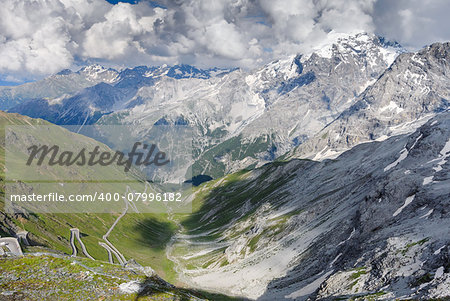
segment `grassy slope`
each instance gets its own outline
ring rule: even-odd
[[[215,178],[219,178],[229,173],[226,165],[218,159],[220,158],[228,156],[230,160],[237,161],[247,158],[257,158],[258,155],[267,151],[271,145],[271,138],[266,135],[263,135],[251,141],[244,141],[242,137],[243,136],[233,137],[218,144],[212,147],[201,154],[194,154],[199,157],[192,166],[192,175],[205,174]]]
[[[204,300],[211,297],[204,293],[173,287],[156,276],[147,276],[138,270],[126,269],[116,265],[85,259],[51,255],[29,256],[18,258],[0,258],[0,269],[2,276],[0,280],[0,290],[11,293],[11,300],[23,299],[38,300]],[[133,281],[140,283],[144,290],[138,293],[126,293],[120,290],[118,286]]]
[[[149,265],[168,281],[172,281],[176,279],[172,261],[166,260],[164,248],[175,228],[174,224],[167,220],[166,216],[162,214],[149,214],[132,213],[124,216],[110,235],[109,239],[124,255],[128,259],[133,258],[142,265]],[[79,228],[82,235],[82,239],[91,255],[96,259],[107,260],[107,251],[97,244],[118,216],[116,214],[84,214],[32,214],[28,216],[18,215],[9,215],[8,219],[19,228],[29,231],[35,240],[53,249],[70,254],[71,250],[69,243],[70,228],[75,227]],[[43,125],[48,123],[42,120],[33,119],[16,114],[5,113],[0,111],[0,135],[1,139],[0,156],[0,167],[3,172],[5,166],[4,157],[4,125],[23,125],[32,124]],[[101,191],[115,191],[117,184],[107,184],[103,183],[93,188]],[[2,171],[0,195],[1,193],[0,208],[3,213],[4,195],[4,177]],[[144,191],[142,184],[136,183],[134,187],[137,191]],[[85,143],[81,135],[79,143]]]

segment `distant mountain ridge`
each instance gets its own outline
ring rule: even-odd
[[[104,68],[98,65],[94,65],[81,68],[78,72],[73,72],[66,69],[56,74],[39,81],[27,83],[19,86],[9,87],[0,87],[0,110],[6,110],[11,108],[14,106],[33,99],[42,98],[48,99],[61,97],[67,94],[76,93],[76,92],[99,83],[113,83],[116,79],[118,74],[116,70]]]
[[[72,125],[91,124],[95,122],[104,114],[122,109],[121,102],[128,100],[135,94],[140,87],[153,85],[156,79],[165,76],[177,79],[190,78],[198,78],[205,79],[230,72],[230,70],[215,68],[203,70],[187,65],[182,65],[154,67],[139,66],[139,67],[125,69],[120,72],[111,68],[107,69],[99,65],[92,65],[83,68],[76,72],[66,69],[44,80],[16,87],[0,89],[0,109],[19,113],[36,118],[42,118],[56,124],[68,124]]]
[[[292,151],[288,156],[320,159],[332,156],[360,142],[382,137],[373,134],[375,124],[366,125],[366,121],[347,125],[345,120],[340,126],[349,131],[349,126],[360,132],[360,136],[351,143],[341,143],[328,149],[322,140],[328,137],[327,129],[363,103],[363,99],[373,98],[374,104],[379,102],[378,95],[382,95],[389,70],[399,68],[413,77],[418,76],[415,70],[421,66],[418,57],[429,57],[434,48],[427,48],[416,54],[408,53],[398,44],[370,34],[362,33],[352,36],[342,36],[333,43],[318,49],[307,55],[298,54],[285,59],[272,62],[258,69],[248,72],[238,69],[200,69],[186,65],[151,67],[144,66],[123,70],[119,72],[97,66],[92,66],[83,71],[92,79],[100,79],[102,74],[109,74],[108,79],[73,93],[53,98],[37,98],[14,106],[8,111],[45,119],[57,124],[121,124],[135,129],[137,140],[156,124],[163,122],[174,125],[179,119],[193,127],[194,160],[191,167],[194,175],[204,174],[215,178],[240,169],[259,166]],[[442,99],[448,100],[447,87],[434,85],[429,80],[418,80],[412,91],[427,91],[431,100],[438,93]],[[423,109],[418,101],[414,101],[409,107],[415,114],[404,112],[395,122],[397,126],[432,113],[434,109]],[[374,120],[389,119],[389,114],[397,103],[381,100],[379,110],[372,113]],[[410,96],[405,89],[414,78],[405,78],[401,84],[391,81],[399,90],[404,89],[402,102],[407,103]],[[440,61],[430,61],[437,70],[447,70],[448,66]],[[347,135],[336,129],[332,139],[347,139]],[[432,108],[445,109],[447,105],[444,101]],[[63,77],[78,74],[65,71]],[[389,138],[390,132],[386,131],[383,135]],[[441,44],[443,49],[449,48],[447,44]],[[408,129],[414,130],[419,124]]]

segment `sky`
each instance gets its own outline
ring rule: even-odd
[[[318,45],[325,43],[333,33],[346,33],[351,34],[363,31],[378,34],[395,41],[410,49],[417,49],[434,42],[450,41],[450,1],[446,0],[241,0],[161,0],[157,1],[137,0],[119,1],[113,0],[3,0],[0,6],[0,85],[18,83],[39,79],[67,68],[76,69],[85,64],[97,63],[107,66],[119,68],[140,65],[155,65],[184,63],[202,67],[237,67],[252,69],[270,61],[289,55],[307,52]]]

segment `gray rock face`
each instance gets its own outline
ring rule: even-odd
[[[324,128],[311,139],[294,151],[294,157],[309,157],[318,159],[339,153],[360,143],[384,138],[400,133],[411,132],[436,113],[449,108],[450,92],[449,80],[450,72],[450,43],[437,43],[423,49],[417,53],[406,53],[399,56],[395,61],[372,86],[368,87],[359,97],[357,102],[342,113],[339,117]]]
[[[141,66],[120,71],[104,68],[98,65],[92,65],[75,72],[64,70],[57,74],[38,82],[31,83],[16,87],[0,89],[0,109],[7,109],[11,112],[16,112],[32,117],[44,119],[56,124],[82,125],[95,123],[102,115],[132,107],[138,104],[135,100],[127,103],[137,92],[140,87],[151,86],[158,80],[162,78],[173,78],[178,80],[188,78],[208,79],[213,76],[221,76],[232,70],[216,68],[201,70],[191,66],[184,65],[153,67]]]
[[[334,160],[315,161],[295,160],[284,163],[273,163],[253,171],[227,177],[220,182],[206,185],[201,193],[207,195],[204,205],[191,219],[183,224],[186,230],[175,244],[172,253],[185,277],[184,281],[197,286],[262,300],[304,299],[311,298],[329,299],[371,296],[375,298],[425,298],[449,296],[449,247],[450,163],[450,112],[439,114],[411,134],[392,137],[384,141],[361,144],[344,153]]]
[[[244,135],[254,136],[262,131],[266,131],[270,134],[276,133],[277,155],[281,155],[291,148],[312,136],[346,109],[355,103],[355,99],[368,85],[376,80],[392,62],[396,55],[401,52],[401,48],[388,49],[384,48],[378,37],[361,34],[354,37],[340,40],[329,48],[327,53],[314,53],[307,58],[299,56],[293,58],[290,68],[290,73],[288,77],[285,72],[281,72],[272,64],[253,74],[260,80],[254,85],[257,93],[261,94],[265,101],[267,109],[263,114],[243,130]],[[276,74],[275,78],[270,78],[270,74]]]

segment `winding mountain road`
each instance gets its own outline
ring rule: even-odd
[[[93,260],[95,260],[88,252],[85,246],[80,237],[80,233],[78,228],[71,228],[70,230],[71,232],[70,241],[72,249],[72,257],[75,257],[77,254],[77,250],[75,244],[75,237],[76,237],[82,249],[83,254],[87,257]]]
[[[118,250],[108,239],[109,236],[122,217],[127,213],[130,205],[132,206],[135,211],[135,212],[139,212],[134,204],[129,202],[130,201],[125,200],[125,207],[121,214],[119,216],[114,222],[103,237],[102,237],[105,242],[106,243],[100,242],[99,243],[100,245],[105,248],[108,252],[108,257],[110,262],[112,262],[112,254],[114,254],[120,264],[125,264],[126,260],[124,256]],[[127,185],[126,188],[126,195],[131,192],[131,188]],[[147,184],[146,184],[144,192],[147,190]]]
[[[122,258],[119,253],[118,253],[107,244],[103,242],[99,242],[99,245],[103,247],[107,250],[108,254],[108,259],[109,263],[114,263],[113,255],[114,255],[119,263],[120,264],[122,265],[126,263]]]
[[[2,254],[0,255],[4,255],[6,253],[3,251],[3,247],[5,247],[14,255],[18,256],[22,256],[23,255],[22,250],[19,243],[17,238],[11,237],[3,237],[5,238],[0,238],[0,246]]]
[[[110,263],[114,263],[113,254],[119,263],[119,264],[123,265],[127,262],[125,257],[120,252],[108,239],[109,236],[123,216],[127,213],[130,206],[134,209],[135,212],[139,212],[135,204],[128,202],[130,201],[125,200],[125,207],[121,214],[117,218],[102,238],[106,242],[99,242],[99,245],[106,249],[108,253],[108,260]],[[75,245],[75,237],[76,237],[82,249],[84,255],[89,258],[95,260],[88,252],[80,237],[80,233],[78,228],[71,228],[71,233],[70,242],[72,250],[72,257],[75,257],[77,254],[77,249]],[[131,193],[131,188],[127,184],[126,190],[126,194]],[[146,184],[144,192],[147,191],[148,185]]]
[[[22,242],[25,246],[29,246],[30,244],[28,240],[28,231],[20,231],[16,233],[16,236],[19,242]]]

